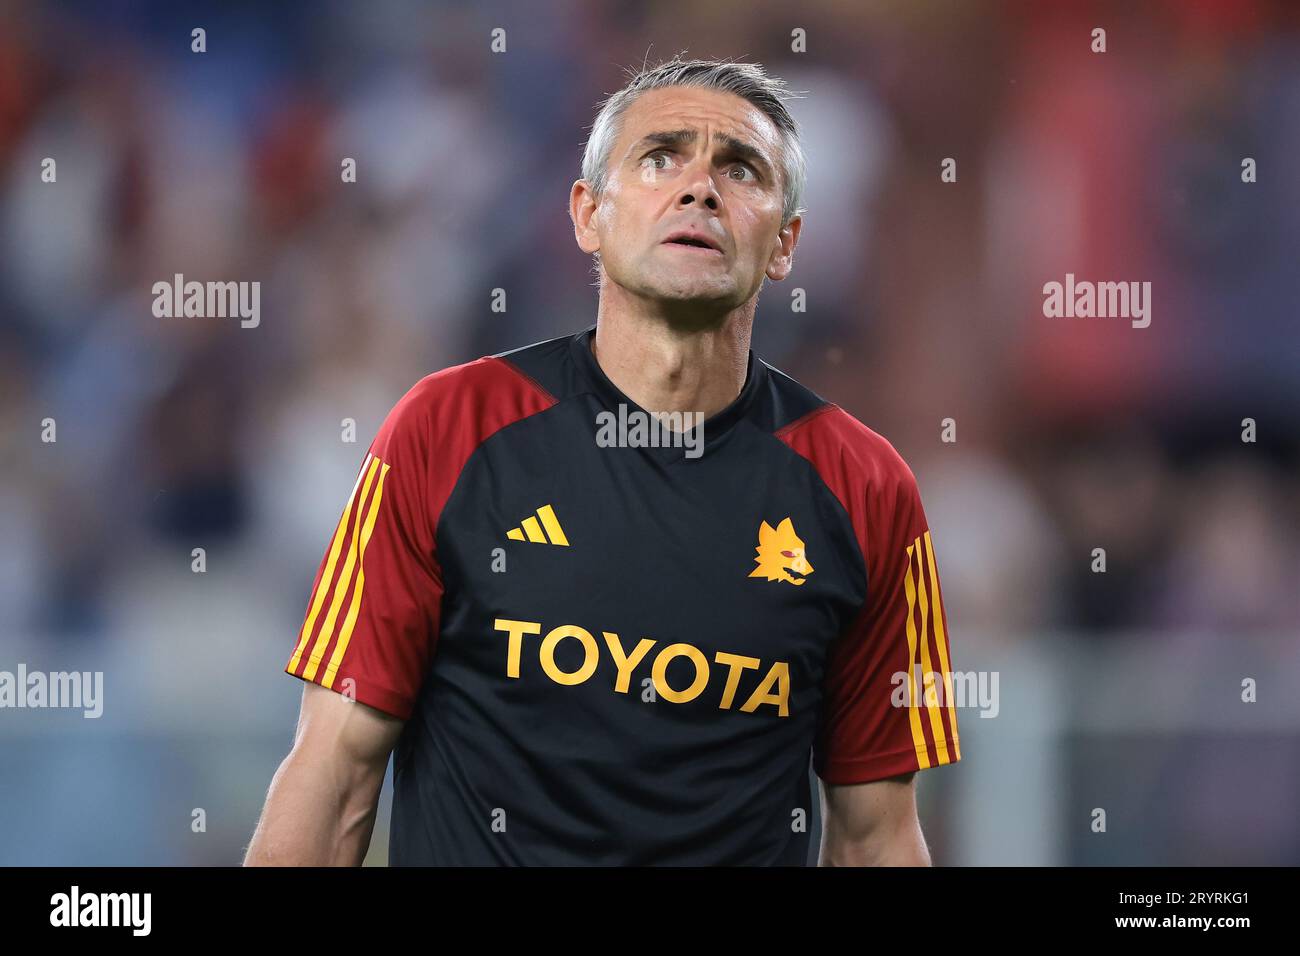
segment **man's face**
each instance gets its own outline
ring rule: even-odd
[[[728,313],[757,294],[765,276],[779,281],[788,274],[801,223],[798,218],[782,228],[783,183],[780,165],[781,147],[778,129],[762,112],[739,96],[711,90],[677,87],[643,93],[624,113],[622,128],[609,159],[607,188],[598,201],[583,179],[573,185],[571,211],[579,246],[588,253],[598,252],[607,278],[635,295],[678,305],[678,313],[703,318]],[[679,241],[682,233],[692,233],[695,240]]]

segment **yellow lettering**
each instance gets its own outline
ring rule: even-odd
[[[520,660],[522,640],[522,634],[538,634],[542,631],[540,623],[502,619],[496,619],[494,623],[494,629],[507,631],[509,635],[507,670],[507,676],[514,678],[520,678]]]
[[[720,705],[720,709],[731,709],[742,671],[749,668],[757,669],[760,665],[759,659],[751,657],[719,652],[714,655],[717,663],[729,665],[730,669]]]
[[[752,712],[761,704],[777,704],[782,717],[788,716],[789,674],[788,664],[784,662],[775,662],[760,685],[741,709],[744,712]],[[769,691],[775,682],[779,687],[775,695]]]
[[[632,672],[645,656],[656,641],[644,637],[637,645],[630,658],[624,653],[618,634],[605,631],[603,635],[614,659],[617,670],[617,677],[615,687],[616,692],[628,693]]]
[[[682,703],[692,700],[700,694],[708,682],[708,663],[702,652],[694,646],[682,642],[665,647],[657,656],[653,666],[652,675],[655,686],[660,695],[674,703]],[[670,687],[666,680],[667,665],[675,658],[684,655],[696,665],[696,677],[692,684],[684,691],[677,691]]]
[[[554,682],[568,686],[583,684],[594,675],[600,664],[599,644],[591,632],[577,625],[567,624],[555,627],[546,633],[539,646],[539,664],[544,673]],[[663,646],[654,659],[651,670],[655,692],[671,703],[684,703],[697,699],[709,685],[711,663],[703,651],[688,642]],[[600,631],[616,669],[614,688],[616,693],[629,694],[635,673],[658,642],[650,638],[641,638],[629,654],[617,632]],[[789,717],[790,671],[788,662],[774,662],[762,681],[739,709],[751,714],[764,704],[775,705],[780,717]],[[745,671],[762,669],[760,658],[718,651],[711,662],[728,668],[719,706],[723,710],[734,709]],[[520,678],[523,636],[543,634],[542,623],[500,618],[494,620],[494,629],[508,636],[506,674],[512,678]],[[562,670],[556,660],[557,647],[567,638],[577,639],[583,648],[583,662],[573,673]],[[694,680],[682,690],[668,685],[667,670],[677,657],[686,657],[695,667]]]
[[[589,679],[596,669],[598,661],[598,648],[593,636],[586,630],[575,625],[562,625],[550,631],[543,640],[540,651],[541,666],[546,674],[555,682],[565,685],[578,685]],[[566,673],[559,669],[554,658],[554,651],[560,641],[570,637],[579,639],[585,650],[585,659],[581,667],[573,673]]]

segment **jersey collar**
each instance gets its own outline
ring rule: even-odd
[[[747,415],[760,391],[766,372],[765,364],[757,359],[751,347],[748,353],[746,379],[739,394],[733,402],[704,421],[703,455],[708,455],[716,443]],[[628,412],[646,412],[612,383],[596,360],[591,347],[596,328],[595,324],[570,337],[570,352],[576,367],[603,405],[611,411],[616,411],[619,404],[626,405]],[[662,461],[695,460],[685,456],[686,447],[645,447],[640,450]]]

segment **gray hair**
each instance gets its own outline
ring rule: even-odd
[[[650,90],[681,86],[710,89],[733,94],[745,99],[765,114],[777,128],[782,146],[781,165],[783,193],[782,227],[805,212],[802,203],[807,177],[806,164],[798,126],[783,101],[795,96],[780,78],[769,76],[761,65],[724,60],[682,59],[679,53],[673,59],[635,73],[624,88],[611,95],[601,103],[584,150],[581,175],[599,198],[607,185],[610,156],[621,129],[623,114],[641,94]]]

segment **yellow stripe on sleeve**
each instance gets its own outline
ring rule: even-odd
[[[944,683],[944,706],[949,709],[949,714],[953,731],[952,741],[955,758],[960,760],[960,748],[955,715],[955,700],[953,695],[952,676],[950,671],[943,612],[938,578],[930,533],[928,529],[924,534],[925,549],[934,608],[933,612],[939,661]]]
[[[916,552],[918,568],[918,587],[922,626],[920,638],[922,673],[922,678],[925,688],[922,698],[928,715],[935,745],[938,764],[945,764],[950,762],[947,745],[946,733],[938,702],[932,700],[933,672],[929,647],[929,587],[926,580],[925,561],[922,538],[918,537],[914,543],[912,550]]]
[[[378,514],[383,492],[384,480],[390,468],[389,464],[383,463],[374,495],[369,507],[361,537],[360,556],[353,597],[337,643],[326,670],[322,683],[327,688],[332,688],[335,677],[351,638],[363,596],[365,580],[364,571],[364,557]]]
[[[343,600],[351,584],[358,553],[360,528],[362,519],[362,510],[359,506],[355,511],[352,534],[344,564],[335,587],[329,610],[313,647],[303,676],[309,680],[314,680],[322,657],[333,635],[336,619]],[[381,463],[377,457],[372,457],[371,465],[367,471],[358,503],[365,502],[373,479]]]
[[[914,548],[910,545],[907,549],[909,559],[904,583],[908,605],[906,628],[908,643],[908,658],[907,671],[908,693],[907,704],[913,740],[917,755],[919,767],[924,770],[930,766],[928,750],[924,735],[916,702],[917,698],[913,667],[916,654],[917,637],[914,620],[914,612],[916,604],[916,591],[912,574],[912,557]]]
[[[289,663],[289,671],[296,671],[301,659],[302,653],[308,640],[332,579],[338,556],[348,527],[351,514],[356,498],[356,493],[363,476],[367,472],[371,456],[367,454],[367,458],[360,469],[331,543],[325,567],[314,593],[310,608],[301,630],[298,643]]]

